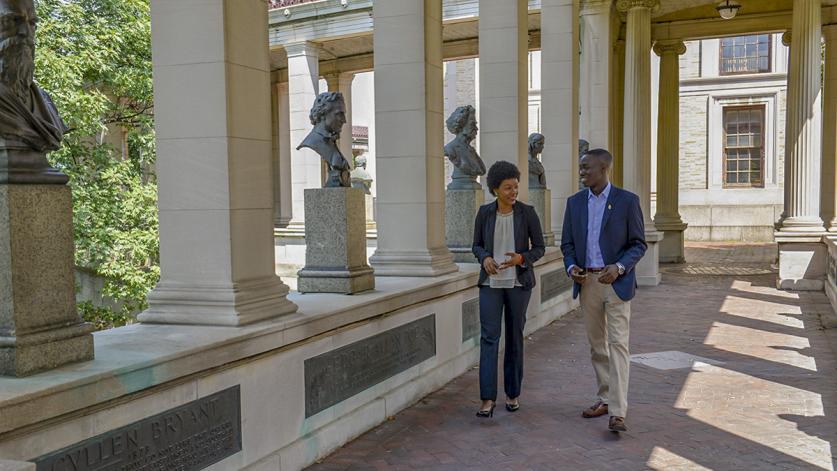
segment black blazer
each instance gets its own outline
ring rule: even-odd
[[[521,254],[524,259],[524,266],[516,266],[517,280],[524,289],[531,290],[536,284],[534,273],[534,263],[544,255],[545,245],[541,224],[533,207],[519,201],[513,205],[514,221],[515,252]],[[480,206],[475,221],[472,251],[477,258],[481,267],[478,284],[481,285],[489,277],[483,266],[483,262],[486,257],[493,257],[495,224],[496,220],[497,205],[496,201]]]

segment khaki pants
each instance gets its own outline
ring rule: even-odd
[[[608,405],[610,416],[626,417],[627,409],[627,396],[629,380],[629,337],[630,303],[620,299],[610,285],[598,282],[599,273],[589,273],[580,293],[580,300],[591,350],[592,361],[597,379],[599,399]]]

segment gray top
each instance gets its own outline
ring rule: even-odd
[[[502,214],[498,211],[495,225],[494,234],[494,243],[493,252],[495,261],[500,264],[507,260],[506,253],[511,253],[515,252],[514,226],[514,211],[507,214]],[[516,267],[510,267],[500,271],[497,275],[491,275],[483,285],[487,284],[492,288],[511,288],[521,286],[516,277]]]

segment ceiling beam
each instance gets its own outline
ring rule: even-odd
[[[792,23],[792,12],[788,10],[779,12],[763,13],[737,16],[733,19],[727,20],[720,18],[713,18],[655,23],[652,23],[652,40],[667,40],[671,39],[690,40],[713,38],[771,32],[783,32],[791,29]],[[837,24],[837,6],[822,7],[822,21],[823,25]]]
[[[319,71],[321,76],[331,75],[336,73],[349,72],[361,73],[373,70],[374,66],[374,56],[372,52],[319,61]],[[456,60],[479,57],[479,48],[478,37],[448,41],[443,44],[443,60]],[[539,50],[541,46],[541,36],[539,30],[529,31],[529,50]],[[287,82],[287,68],[281,68],[271,71],[271,81],[275,83]]]

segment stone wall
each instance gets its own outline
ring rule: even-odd
[[[221,437],[228,447],[211,470],[299,470],[387,419],[471,368],[478,361],[479,321],[476,265],[465,265],[460,272],[435,278],[379,278],[375,291],[353,296],[322,294],[288,296],[299,305],[299,311],[281,318],[237,328],[233,327],[138,324],[96,333],[97,360],[26,378],[0,378],[0,460],[34,461],[52,455],[55,470],[74,469],[71,463],[84,461],[92,467],[115,469],[141,461],[160,464],[161,460],[204,459],[191,448],[205,442],[188,438],[209,430],[208,439]],[[525,333],[529,334],[576,308],[558,249],[552,247],[535,267],[538,283],[531,296]],[[228,412],[221,421],[211,401],[220,393],[231,393],[223,408]],[[235,436],[240,428],[241,450],[236,449]],[[175,447],[161,450],[157,438]],[[473,390],[475,405],[478,401],[476,383]],[[163,464],[161,469],[180,469]],[[215,453],[224,447],[205,451]]]
[[[708,114],[707,116],[708,95],[699,95],[697,96],[681,96],[680,101],[680,154],[679,161],[680,169],[679,184],[681,189],[707,189],[707,161],[708,157],[707,150]]]

